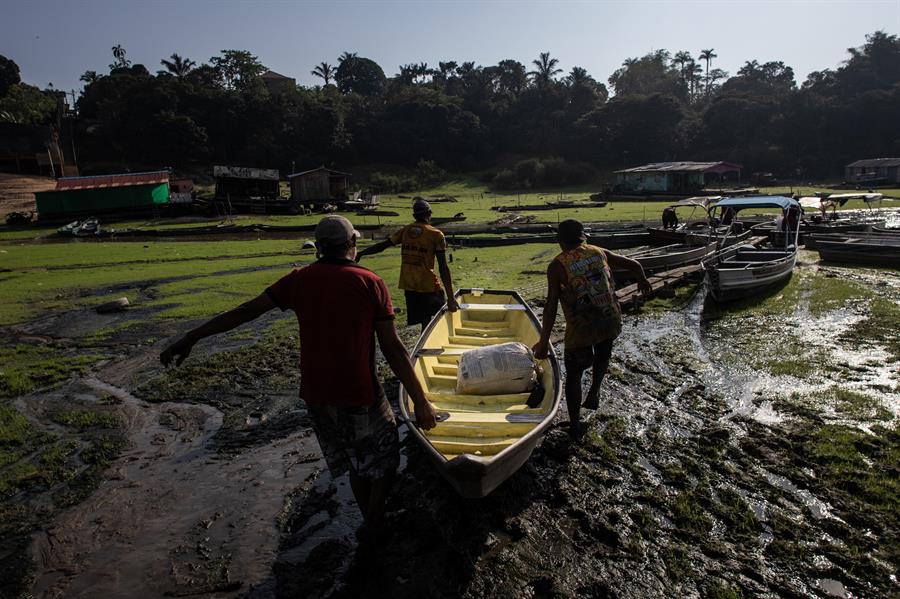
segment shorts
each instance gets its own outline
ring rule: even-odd
[[[443,290],[439,290],[435,292],[425,292],[405,291],[405,295],[407,312],[407,322],[409,326],[418,325],[426,326],[441,309],[445,302],[445,296]]]
[[[399,466],[399,437],[393,412],[383,392],[379,387],[379,396],[371,406],[355,407],[339,407],[327,405],[308,405],[314,430],[332,476],[336,478],[349,471],[362,478],[377,479],[393,474]]]
[[[595,356],[600,358],[604,364],[608,365],[611,357],[613,345],[615,339],[612,338],[605,341],[589,346],[570,349],[566,348],[564,352],[564,362],[567,372],[574,371],[582,371],[593,366]]]

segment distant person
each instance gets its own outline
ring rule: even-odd
[[[580,414],[582,391],[581,386],[582,376],[586,369],[593,368],[591,384],[583,407],[596,410],[599,406],[599,388],[609,364],[614,340],[621,332],[622,318],[616,295],[610,268],[628,270],[637,280],[642,294],[647,295],[652,291],[642,267],[637,261],[588,244],[582,223],[576,220],[565,220],[559,224],[557,237],[562,252],[553,259],[547,269],[548,291],[543,316],[543,324],[540,339],[533,349],[536,359],[546,358],[549,352],[549,339],[557,316],[557,302],[561,302],[566,322],[565,339],[566,400],[571,424],[570,434],[575,435],[581,433]]]
[[[307,405],[317,439],[333,477],[349,472],[351,488],[364,519],[358,535],[362,545],[373,548],[382,522],[385,500],[399,462],[399,440],[394,416],[377,376],[374,361],[376,337],[385,359],[413,400],[417,424],[425,430],[435,427],[435,411],[426,398],[393,323],[394,313],[389,293],[383,279],[355,263],[357,233],[346,217],[326,216],[316,225],[315,234],[318,260],[283,277],[254,299],[218,316],[190,331],[167,347],[160,356],[161,363],[179,365],[187,358],[195,344],[203,338],[228,331],[257,318],[275,307],[294,311],[299,322],[301,397]]]
[[[422,198],[416,197],[413,204],[413,215],[415,222],[402,228],[383,241],[375,244],[358,253],[357,261],[364,256],[377,254],[392,246],[400,245],[401,249],[401,266],[399,287],[405,292],[408,325],[421,325],[423,329],[444,305],[445,294],[441,287],[441,281],[446,291],[446,302],[450,312],[458,311],[458,305],[454,295],[451,276],[446,257],[447,244],[443,233],[430,224],[432,213],[429,203]],[[440,277],[440,282],[434,271],[435,258],[437,260]]]
[[[678,226],[678,219],[676,211],[673,207],[666,207],[663,211],[662,215],[662,219],[663,229],[676,229]]]

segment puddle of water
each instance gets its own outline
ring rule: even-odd
[[[817,584],[818,588],[825,592],[828,596],[835,597],[839,597],[847,599],[850,599],[855,596],[847,591],[842,583],[833,579],[818,579]]]
[[[767,480],[771,485],[776,487],[791,494],[805,506],[808,508],[813,518],[818,519],[830,518],[841,521],[838,517],[833,515],[829,505],[816,497],[807,490],[799,488],[786,478],[767,471],[763,471]]]
[[[654,467],[645,457],[641,456],[638,460],[639,465],[643,467],[655,482],[660,483],[662,482],[663,478],[661,471]]]

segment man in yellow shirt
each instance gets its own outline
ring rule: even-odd
[[[447,244],[443,233],[430,224],[432,212],[427,200],[416,197],[413,206],[413,214],[415,222],[402,228],[383,241],[373,245],[357,253],[357,261],[364,256],[376,254],[392,246],[400,245],[402,257],[399,286],[405,293],[408,325],[420,325],[424,328],[444,304],[445,296],[441,283],[446,291],[446,301],[450,312],[454,312],[459,308],[454,296],[451,276],[446,257]],[[440,281],[433,270],[437,259]]]

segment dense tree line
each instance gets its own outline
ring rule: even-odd
[[[782,62],[748,61],[732,76],[715,67],[715,49],[703,49],[695,59],[689,52],[660,51],[627,60],[608,79],[609,88],[578,66],[564,74],[550,53],[542,53],[530,66],[510,59],[488,67],[469,62],[410,63],[390,78],[375,61],[349,52],[338,57],[336,65],[320,62],[311,73],[322,80],[320,87],[295,86],[271,94],[260,77],[267,68],[248,51],[225,50],[202,65],[173,53],[156,73],[128,60],[125,49],[116,45],[108,74],[84,72],[85,89],[78,101],[77,134],[82,162],[137,168],[164,165],[186,167],[223,163],[297,169],[327,163],[346,167],[362,164],[426,165],[453,171],[495,169],[506,184],[542,182],[509,178],[517,160],[535,158],[521,171],[551,173],[551,180],[569,180],[581,167],[565,171],[564,164],[612,168],[652,161],[720,159],[742,163],[747,171],[771,171],[780,176],[838,176],[842,165],[856,158],[900,155],[900,41],[896,36],[876,31],[837,68],[813,73],[799,86],[791,68]],[[51,120],[56,102],[52,95],[21,82],[16,64],[0,56],[0,120],[34,123]]]

